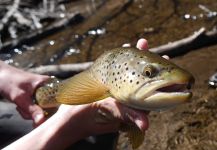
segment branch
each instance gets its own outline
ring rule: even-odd
[[[217,43],[217,30],[209,31],[210,32],[205,32],[205,28],[202,28],[196,32],[192,35],[188,37],[171,43],[154,48],[150,49],[150,51],[155,53],[176,56],[187,52],[195,48],[200,47],[211,42],[212,43]],[[72,64],[54,65],[50,65],[33,68],[29,69],[28,71],[35,73],[42,74],[50,75],[54,75],[58,77],[66,77],[73,74],[86,70],[94,62],[88,62],[84,63]]]
[[[196,49],[207,46],[207,45],[216,44],[217,42],[217,31],[214,29],[211,31],[206,32],[206,30],[204,27],[200,28],[200,29],[190,36],[186,38],[170,43],[154,48],[151,48],[150,51],[162,55],[166,55],[175,56],[180,55],[186,53],[191,50]]]
[[[20,0],[14,0],[14,1],[13,5],[9,8],[7,9],[9,9],[5,15],[1,20],[0,25],[0,31],[3,29],[5,24],[7,23],[11,16],[13,16],[13,15],[17,10],[19,6]]]
[[[69,74],[74,74],[85,70],[91,66],[93,62],[87,62],[83,63],[71,64],[53,65],[42,66],[38,67],[29,69],[28,71],[35,73],[41,74],[52,75],[60,77],[65,77],[71,75]]]
[[[38,39],[51,33],[56,32],[62,29],[63,29],[63,27],[69,24],[74,23],[78,20],[79,20],[83,17],[77,12],[76,13],[70,14],[68,14],[66,18],[62,19],[61,20],[56,22],[44,29],[39,29],[34,32],[27,35],[22,36],[17,39],[13,39],[10,41],[4,43],[0,49],[2,51],[7,51],[7,50],[12,48],[13,47],[18,46],[26,42],[30,43]]]

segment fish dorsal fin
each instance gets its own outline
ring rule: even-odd
[[[135,125],[123,124],[121,126],[121,130],[125,132],[127,132],[127,136],[129,140],[130,144],[131,142],[132,148],[133,150],[136,149],[143,143],[145,134],[136,126]]]
[[[74,105],[91,103],[102,99],[108,97],[108,90],[105,85],[104,85],[92,77],[90,72],[91,71],[87,70],[72,77],[68,79],[62,84],[58,90],[56,98],[57,102],[65,104]]]

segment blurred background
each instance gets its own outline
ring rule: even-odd
[[[185,104],[173,109],[163,112],[151,112],[149,116],[150,122],[150,127],[147,131],[143,145],[138,149],[153,150],[217,150],[217,92],[216,88],[217,78],[217,49],[217,0],[115,0],[5,0],[0,0],[0,59],[13,66],[27,70],[40,66],[66,64],[78,64],[95,60],[100,54],[109,49],[122,46],[124,44],[135,46],[136,42],[139,38],[146,38],[152,51],[161,54],[166,54],[170,56],[172,61],[190,71],[196,77],[196,83],[193,90],[194,95],[191,103]],[[24,121],[17,113],[14,105],[4,102],[0,102],[0,146],[2,147],[32,130],[31,121]],[[91,137],[72,146],[72,149],[107,149],[130,150],[131,148],[127,139],[123,133],[119,134],[110,134],[97,137]],[[59,77],[63,78],[71,76],[76,72],[72,72],[65,74],[60,72]]]

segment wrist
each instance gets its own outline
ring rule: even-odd
[[[87,136],[81,127],[80,129],[80,125],[77,119],[81,116],[76,116],[77,114],[73,112],[73,114],[66,114],[66,110],[65,112],[58,112],[41,125],[28,134],[18,140],[7,147],[4,149],[32,149],[34,146],[34,149],[48,150],[59,149],[64,149],[71,145],[72,144],[85,137]]]
[[[84,114],[86,114],[78,110],[79,108],[76,107],[72,108],[74,106],[68,106],[64,105],[64,108],[53,115],[50,121],[50,124],[51,126],[45,128],[46,131],[49,127],[50,133],[45,133],[45,136],[47,136],[43,139],[47,139],[47,140],[42,147],[45,149],[62,149],[66,148],[72,144],[89,135],[85,128],[86,124],[84,124],[83,120],[86,120]]]

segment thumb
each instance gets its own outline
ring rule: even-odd
[[[44,112],[42,109],[42,108],[35,104],[31,105],[30,105],[28,109],[28,110],[31,115],[31,117],[33,121],[34,125],[38,126],[39,125],[45,121],[45,117]]]
[[[24,119],[32,119],[34,124],[37,125],[41,124],[45,119],[44,112],[38,105],[34,104],[33,103],[31,98],[27,96],[25,96],[25,99],[17,99],[16,101],[17,109]]]

